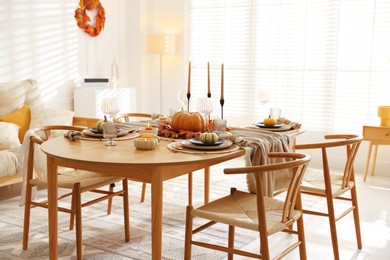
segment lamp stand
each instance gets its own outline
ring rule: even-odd
[[[159,76],[160,80],[160,114],[163,114],[163,98],[162,93],[163,95],[162,82],[162,53],[159,54],[160,58],[160,72]]]

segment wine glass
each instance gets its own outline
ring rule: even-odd
[[[114,122],[108,121],[110,122],[105,122],[103,126],[103,136],[105,139],[109,139],[109,141],[104,142],[104,145],[109,146],[116,146],[116,142],[112,141],[114,140],[112,139],[117,137],[117,130],[116,125]]]
[[[270,94],[268,89],[259,89],[258,92],[258,100],[262,105],[263,106],[270,101]],[[268,118],[268,115],[267,116]]]
[[[268,90],[266,89],[259,89],[258,92],[258,100],[263,106],[270,101],[270,95]]]
[[[119,107],[116,99],[111,97],[109,98],[104,98],[102,101],[101,106],[101,110],[105,115],[109,115],[109,118],[111,122],[113,118],[119,111]]]
[[[182,109],[180,110],[184,111],[188,104],[187,94],[187,90],[185,89],[179,89],[177,99],[180,102]]]
[[[210,115],[213,110],[213,108],[212,99],[210,98],[204,97],[206,98],[199,98],[197,104],[197,109],[200,113],[204,114],[207,130],[209,130],[208,127],[208,122],[210,118]]]

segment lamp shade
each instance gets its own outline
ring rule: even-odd
[[[151,53],[157,53],[162,54],[171,55],[175,54],[175,50],[176,46],[175,41],[175,36],[173,35],[149,35],[148,38],[148,52]]]

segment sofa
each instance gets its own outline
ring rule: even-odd
[[[74,117],[74,112],[55,108],[47,107],[42,99],[40,90],[36,81],[31,78],[26,80],[0,83],[0,187],[20,182],[22,182],[20,159],[20,152],[25,134],[28,129],[33,129],[42,125],[72,125],[86,126],[90,127],[94,125],[97,119]]]

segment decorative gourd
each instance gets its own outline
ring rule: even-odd
[[[277,122],[277,120],[273,118],[265,118],[263,121],[264,125],[267,126],[275,126]]]
[[[105,115],[104,117],[104,120],[100,120],[96,122],[95,128],[98,130],[96,131],[103,132],[103,126],[106,121],[107,123],[107,119]]]
[[[203,133],[202,132],[199,138],[201,142],[207,144],[211,144],[216,143],[219,138],[217,134],[212,132],[209,133],[207,132]]]
[[[196,132],[203,132],[205,128],[205,121],[203,117],[200,113],[196,112],[179,111],[175,113],[172,117],[171,121],[171,125],[173,129],[182,130],[186,130]]]

